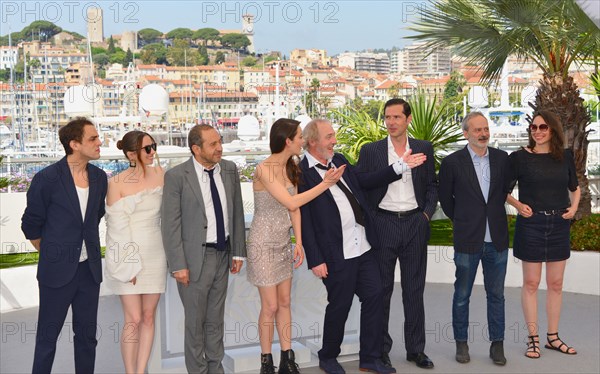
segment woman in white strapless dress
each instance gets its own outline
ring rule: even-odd
[[[138,130],[129,132],[117,143],[117,147],[122,150],[130,163],[130,167],[109,179],[105,219],[107,225],[105,267],[105,279],[108,286],[115,294],[120,295],[124,313],[124,324],[121,337],[121,350],[126,373],[141,373],[145,371],[151,350],[154,337],[155,310],[161,295],[165,290],[167,271],[167,264],[162,242],[160,226],[160,214],[164,173],[160,165],[152,167],[156,153],[156,143],[149,134]]]

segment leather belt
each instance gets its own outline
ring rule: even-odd
[[[215,248],[217,247],[217,243],[206,243],[203,245],[207,248]],[[227,244],[229,240],[229,237],[227,237],[225,243]]]
[[[380,208],[377,208],[377,211],[387,214],[392,215],[399,217],[406,217],[419,212],[421,211],[420,208],[416,208],[408,211],[401,211],[395,212],[397,211],[391,211]]]
[[[561,215],[567,212],[567,209],[555,209],[553,210],[543,210],[535,212],[538,214],[543,214],[547,216],[554,215]]]

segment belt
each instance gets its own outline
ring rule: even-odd
[[[217,247],[217,243],[205,243],[204,247],[205,246],[207,248],[215,248]],[[227,237],[225,241],[226,245],[228,243],[229,239],[229,237]]]
[[[380,208],[377,208],[377,211],[387,214],[392,215],[399,217],[406,217],[421,211],[420,208],[416,208],[408,211],[391,211]]]
[[[543,210],[535,212],[538,214],[543,214],[547,216],[554,215],[561,215],[567,212],[567,209],[555,209],[553,210]]]

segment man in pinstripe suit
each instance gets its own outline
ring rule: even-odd
[[[384,362],[389,362],[389,353],[392,347],[392,340],[388,330],[390,311],[390,303],[394,285],[394,274],[397,260],[400,264],[401,282],[405,320],[404,327],[404,336],[407,360],[415,362],[420,368],[433,368],[434,364],[424,352],[425,342],[425,318],[423,298],[427,263],[427,244],[430,234],[429,222],[436,209],[438,195],[432,146],[430,142],[409,138],[407,134],[407,129],[412,119],[410,105],[401,99],[390,99],[384,106],[385,122],[389,137],[362,147],[357,167],[360,173],[369,173],[399,162],[404,166],[402,178],[385,186],[371,189],[367,195],[369,207],[374,211],[374,219],[381,247],[376,253],[380,267],[384,292]]]

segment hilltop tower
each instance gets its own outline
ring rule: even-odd
[[[247,49],[249,53],[253,53],[255,52],[254,41],[254,15],[248,14],[242,16],[242,34],[246,35],[250,41],[251,43],[247,48]]]
[[[91,43],[101,43],[104,41],[103,26],[103,10],[99,7],[89,7],[87,10],[87,27],[88,37]]]

